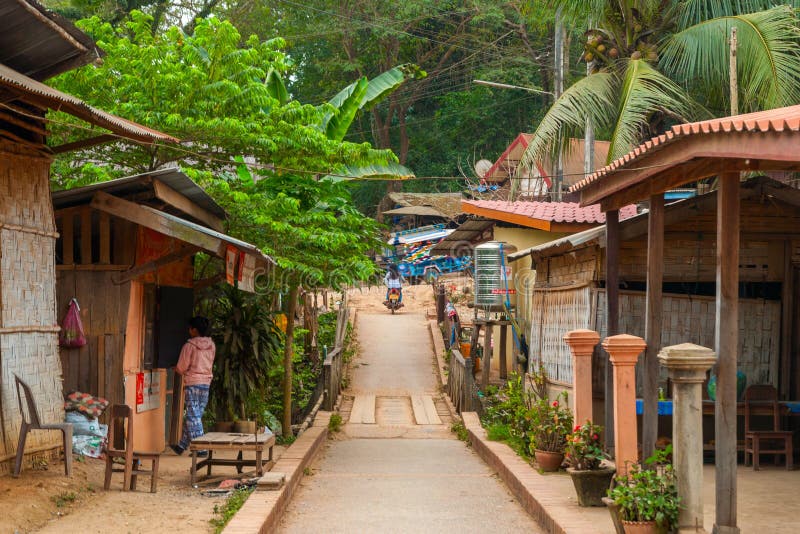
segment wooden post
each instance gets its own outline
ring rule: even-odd
[[[573,370],[573,403],[574,421],[576,425],[581,425],[588,421],[594,422],[592,406],[593,397],[592,392],[592,358],[594,347],[598,344],[600,337],[598,333],[591,330],[580,329],[571,331],[564,335],[563,339],[569,346],[572,354]]]
[[[718,356],[717,373],[717,390],[715,407],[716,503],[715,534],[738,534],[737,519],[737,406],[736,377],[738,354],[738,307],[740,207],[739,196],[739,172],[728,172],[721,175],[719,184],[717,217],[716,276],[717,284],[716,307],[716,352]]]
[[[641,338],[625,334],[607,337],[603,342],[603,346],[609,354],[609,360],[613,366],[614,378],[614,388],[613,393],[614,407],[615,463],[618,474],[625,474],[632,463],[638,463],[638,445],[635,390],[635,366],[639,356],[645,348],[645,341]]]
[[[100,253],[99,263],[104,264],[111,264],[110,243],[110,229],[111,227],[109,214],[102,212],[99,215],[99,245]]]
[[[62,221],[62,230],[61,234],[62,242],[62,263],[65,265],[70,265],[74,264],[74,214],[70,211],[68,211],[63,214]]]
[[[436,286],[436,317],[437,323],[442,323],[445,317],[444,313],[445,307],[445,287],[442,283]]]
[[[500,347],[499,358],[499,374],[501,379],[506,379],[508,375],[507,354],[507,335],[508,323],[505,322],[500,324],[500,339],[499,343]]]
[[[793,299],[793,286],[792,241],[787,239],[784,243],[784,258],[781,303],[782,305],[780,347],[781,354],[779,375],[780,379],[779,392],[783,399],[792,399],[790,390],[791,378],[791,345],[793,325],[792,321]]]
[[[491,371],[492,343],[492,336],[493,324],[488,320],[484,325],[484,343],[482,369],[482,385],[481,389],[485,392],[488,385]]]
[[[85,208],[81,213],[81,263],[85,265],[92,263],[92,213],[91,209]]]
[[[650,197],[650,210],[648,216],[648,238],[645,341],[647,345],[644,361],[643,402],[643,424],[642,437],[644,458],[651,456],[655,449],[655,443],[658,437],[658,381],[659,369],[658,354],[661,346],[663,265],[664,257],[664,198],[662,193]]]
[[[605,267],[606,277],[607,317],[607,335],[612,336],[619,333],[619,257],[620,243],[619,210],[606,211],[606,263]],[[604,423],[606,429],[614,428],[614,407],[613,400],[614,382],[612,366],[606,360],[605,375]],[[612,454],[615,446],[615,437],[613,432],[606,432],[606,448]]]

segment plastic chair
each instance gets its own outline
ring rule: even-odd
[[[759,470],[759,459],[761,454],[776,454],[776,466],[778,455],[784,455],[786,459],[786,470],[793,470],[793,432],[780,430],[780,412],[777,397],[777,390],[771,385],[751,385],[745,392],[744,409],[745,431],[744,462],[748,467],[752,460],[753,470]],[[771,428],[761,429],[751,429],[751,418],[754,405],[769,407],[771,412]],[[762,446],[762,441],[773,444],[767,447]]]
[[[69,477],[72,472],[72,441],[73,427],[71,423],[63,423],[42,424],[34,398],[30,388],[19,376],[14,374],[20,411],[22,419],[14,469],[13,477],[18,477],[22,469],[24,454],[24,449],[28,432],[32,430],[58,430],[62,432],[65,461],[65,475]],[[25,400],[24,406],[22,398],[24,394]]]
[[[123,491],[136,489],[137,475],[142,474],[147,474],[151,476],[151,493],[155,493],[157,489],[157,482],[160,453],[154,452],[134,452],[133,447],[133,434],[132,411],[128,405],[114,405],[111,409],[111,414],[109,430],[109,439],[106,454],[106,463],[104,489],[109,489],[113,472],[123,472]],[[152,462],[150,470],[142,469],[141,463],[144,459]],[[123,458],[122,467],[115,468],[114,458]]]

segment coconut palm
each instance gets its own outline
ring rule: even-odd
[[[588,32],[583,60],[592,66],[592,73],[573,84],[553,104],[535,131],[522,163],[528,165],[561,151],[570,137],[581,137],[588,119],[611,141],[607,162],[624,155],[643,140],[662,132],[672,123],[726,115],[729,110],[729,39],[731,27],[736,26],[738,34],[738,92],[741,112],[747,112],[800,103],[800,39],[795,12],[788,4],[772,7],[773,2],[762,0],[740,0],[725,2],[706,0],[627,0],[611,1],[559,0],[566,19],[598,21]]]

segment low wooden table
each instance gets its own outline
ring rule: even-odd
[[[238,474],[242,472],[242,468],[246,466],[255,466],[257,475],[262,476],[264,472],[263,465],[272,461],[273,457],[273,447],[275,443],[275,436],[271,433],[254,434],[211,432],[192,440],[189,449],[192,455],[191,484],[195,483],[197,470],[207,466],[207,476],[211,476],[211,469],[213,465],[235,466]],[[237,459],[223,458],[214,458],[214,451],[238,451]],[[256,459],[244,459],[242,454],[246,451],[253,451],[256,455]],[[198,462],[197,453],[202,450],[207,450],[209,455]],[[263,452],[268,448],[268,458],[263,460]]]

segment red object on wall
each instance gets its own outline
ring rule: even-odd
[[[145,373],[141,372],[136,374],[136,406],[144,404],[144,374]]]

